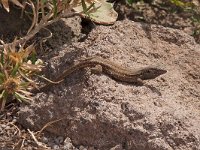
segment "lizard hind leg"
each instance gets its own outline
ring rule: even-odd
[[[145,84],[143,80],[139,78],[136,80],[136,85],[141,86],[143,86]]]
[[[101,74],[103,71],[103,69],[101,65],[96,65],[96,66],[91,68],[91,73],[96,74]]]

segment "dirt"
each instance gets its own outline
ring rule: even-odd
[[[92,56],[98,56],[112,61],[122,66],[130,68],[138,68],[146,66],[158,66],[167,70],[167,73],[153,80],[149,80],[145,82],[147,86],[137,86],[116,81],[103,74],[99,75],[92,74],[89,68],[77,71],[71,75],[58,85],[52,86],[44,92],[36,93],[35,99],[30,105],[22,104],[19,106],[15,104],[8,105],[6,110],[0,116],[1,120],[0,129],[1,136],[0,141],[1,149],[11,149],[15,144],[15,147],[23,145],[23,149],[41,149],[46,146],[46,149],[69,149],[92,150],[99,149],[124,150],[156,149],[167,150],[171,149],[184,150],[190,150],[200,149],[200,132],[199,128],[200,120],[200,113],[199,109],[200,105],[200,72],[198,68],[200,67],[200,45],[196,43],[195,39],[189,35],[184,31],[163,26],[131,21],[130,17],[117,21],[113,26],[105,26],[99,25],[90,31],[84,26],[81,27],[80,17],[67,20],[63,20],[59,23],[55,24],[50,27],[54,36],[43,45],[44,52],[40,52],[40,57],[47,61],[47,65],[44,74],[49,78],[53,79],[69,66],[81,58]],[[41,130],[45,125],[45,130],[39,134],[35,132]],[[32,138],[34,134],[39,143]]]
[[[29,20],[26,16],[21,16],[21,10],[19,9],[13,8],[11,5],[11,10],[9,14],[5,9],[0,8],[0,19],[1,17],[0,26],[0,38],[5,42],[12,42],[17,36],[21,36],[26,35],[27,31],[31,24],[30,18]]]

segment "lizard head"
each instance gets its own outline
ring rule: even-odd
[[[140,78],[143,80],[153,79],[167,72],[166,70],[155,67],[147,67],[142,69],[140,74]]]

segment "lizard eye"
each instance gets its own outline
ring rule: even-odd
[[[146,73],[151,73],[151,70],[147,70]]]

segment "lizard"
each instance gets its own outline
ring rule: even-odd
[[[144,80],[154,79],[157,77],[167,72],[166,70],[158,68],[159,67],[144,67],[139,69],[135,69],[127,68],[120,66],[117,64],[109,60],[101,58],[102,57],[89,57],[73,65],[62,72],[60,76],[59,76],[53,81],[58,83],[63,80],[64,80],[64,78],[68,76],[74,72],[80,69],[88,67],[94,67],[96,66],[101,67],[100,72],[118,81],[120,81],[122,82],[140,85],[144,85],[143,79]],[[50,85],[54,84],[50,82],[37,90],[41,91],[43,90]]]

